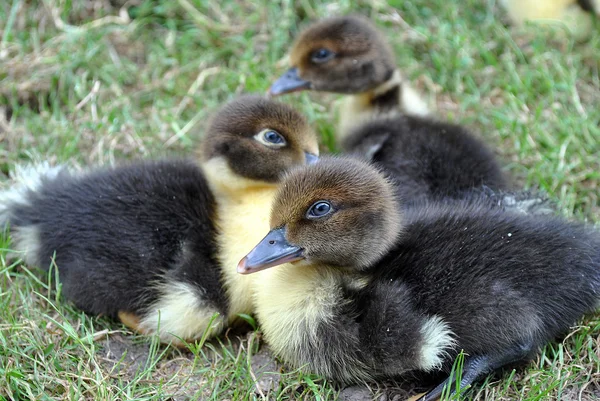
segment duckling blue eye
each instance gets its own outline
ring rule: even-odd
[[[325,201],[317,201],[310,207],[307,214],[307,218],[312,219],[317,219],[325,216],[329,214],[333,211],[333,208],[329,202]]]
[[[271,143],[276,144],[284,143],[285,141],[281,135],[276,132],[271,130],[272,131],[266,131],[263,135],[266,141]]]
[[[327,49],[323,48],[312,52],[311,55],[311,60],[315,63],[324,63],[332,59],[335,55],[336,54],[331,51]]]
[[[256,139],[256,140],[269,147],[276,148],[282,147],[286,145],[286,141],[284,137],[278,132],[272,129],[267,128],[261,131],[253,137]]]

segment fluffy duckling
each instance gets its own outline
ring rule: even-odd
[[[267,342],[288,363],[342,382],[353,382],[394,377],[410,372],[447,373],[460,349],[468,354],[461,383],[464,387],[501,366],[531,358],[540,346],[567,331],[584,313],[594,310],[600,298],[600,236],[582,226],[557,219],[508,213],[471,201],[425,205],[404,210],[398,207],[392,186],[382,173],[363,161],[342,158],[326,160],[291,172],[282,184],[271,213],[271,231],[237,266],[241,274],[258,272],[254,292],[257,314]],[[443,391],[441,385],[423,398],[432,401]]]
[[[85,312],[110,316],[143,333],[158,333],[163,341],[193,340],[202,336],[207,328],[214,334],[236,319],[239,313],[250,313],[251,298],[247,286],[249,280],[240,278],[236,271],[237,261],[262,237],[261,232],[268,230],[268,218],[263,211],[269,207],[282,173],[291,167],[314,161],[318,153],[317,139],[304,118],[289,106],[262,98],[249,96],[240,98],[228,104],[217,113],[203,138],[199,156],[201,163],[183,160],[144,162],[76,174],[64,168],[21,170],[21,185],[0,194],[0,224],[10,222],[14,249],[22,252],[26,263],[44,268],[54,262],[58,268],[64,296]]]
[[[312,25],[302,32],[291,49],[290,56],[291,68],[272,84],[268,92],[274,96],[295,91],[309,89],[317,91],[352,94],[340,108],[340,126],[338,132],[341,137],[362,120],[384,113],[401,111],[406,114],[421,116],[431,114],[428,105],[410,85],[396,66],[392,49],[383,36],[371,22],[365,18],[357,16],[347,16],[326,19]]]
[[[494,191],[507,189],[506,179],[492,151],[464,127],[435,120],[409,108],[415,103],[404,97],[412,91],[399,76],[391,49],[377,30],[369,21],[360,17],[350,16],[326,19],[311,26],[300,35],[291,51],[291,63],[293,67],[272,85],[270,92],[274,94],[309,88],[314,90],[357,94],[349,99],[351,106],[345,107],[340,119],[345,127],[341,127],[342,149],[347,153],[359,154],[381,165],[396,180],[406,204],[426,198],[453,198],[484,185]],[[398,113],[399,108],[407,113]],[[369,118],[363,118],[367,113]]]
[[[528,21],[547,23],[562,23],[569,29],[577,39],[581,40],[586,38],[590,33],[593,28],[593,24],[594,14],[600,15],[600,0],[548,0],[544,1],[530,0],[503,0],[500,2],[507,11],[508,15],[512,22],[518,25],[522,25]]]

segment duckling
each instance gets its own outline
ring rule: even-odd
[[[510,363],[529,360],[544,343],[564,333],[585,313],[597,307],[600,296],[600,235],[580,225],[553,218],[508,213],[482,205],[476,200],[425,204],[414,208],[400,208],[391,182],[378,170],[364,161],[347,158],[323,158],[317,164],[292,170],[282,184],[271,211],[271,231],[238,265],[239,274],[257,274],[254,292],[257,315],[267,342],[276,353],[295,368],[305,366],[312,371],[343,383],[397,377],[412,372],[447,373],[458,353],[463,349],[467,355],[461,384],[463,388],[496,369]],[[425,396],[425,401],[437,398],[443,389],[441,385]],[[449,378],[442,385],[452,385]]]
[[[142,333],[157,333],[163,342],[197,339],[209,329],[209,335],[217,334],[225,326],[235,321],[239,313],[250,312],[250,296],[244,298],[248,281],[236,274],[236,262],[257,242],[268,227],[268,216],[264,216],[264,208],[269,206],[282,173],[293,166],[315,161],[318,154],[317,138],[304,118],[287,105],[254,96],[246,96],[227,104],[216,114],[203,139],[198,156],[200,164],[195,160],[169,160],[140,162],[108,168],[98,168],[79,174],[62,167],[21,170],[20,185],[0,194],[0,225],[10,222],[14,249],[22,252],[28,264],[45,267],[54,262],[58,268],[64,297],[86,312],[118,318],[128,326]],[[255,201],[260,213],[254,211]]]
[[[318,91],[350,94],[340,108],[340,124],[338,133],[341,137],[361,121],[380,114],[400,112],[411,115],[424,116],[431,114],[430,108],[427,104],[402,75],[395,62],[392,48],[373,24],[362,16],[345,16],[325,19],[310,26],[302,32],[292,47],[290,54],[291,68],[272,84],[269,90],[270,95],[279,95],[295,91],[310,89]]]
[[[506,10],[513,23],[517,25],[522,25],[528,21],[532,21],[540,23],[563,23],[572,32],[576,39],[581,40],[585,39],[590,33],[593,28],[593,24],[594,14],[600,15],[600,0],[547,0],[542,2],[534,0],[502,0],[500,3]]]
[[[464,196],[465,192],[485,186],[495,191],[508,189],[508,183],[493,152],[483,143],[462,126],[438,121],[424,113],[409,109],[412,104],[403,97],[411,91],[399,76],[391,48],[372,24],[364,18],[353,16],[326,19],[311,26],[300,35],[290,52],[292,68],[272,85],[270,90],[271,94],[280,94],[295,90],[310,88],[314,90],[357,94],[350,99],[351,107],[346,107],[340,118],[344,127],[340,128],[341,148],[346,153],[358,154],[383,166],[396,181],[406,204],[430,197],[438,198]],[[407,113],[397,113],[402,109]]]

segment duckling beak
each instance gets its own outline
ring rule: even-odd
[[[238,263],[237,270],[239,274],[249,274],[282,264],[291,262],[303,259],[304,250],[297,246],[292,245],[286,240],[285,233],[285,228],[281,227],[270,231],[256,247],[251,251]]]
[[[298,70],[295,66],[287,71],[271,85],[268,92],[271,96],[275,96],[296,91],[302,91],[300,90],[310,89],[311,83],[300,78],[298,74]]]
[[[317,162],[319,158],[319,156],[308,152],[305,152],[305,160],[307,165],[313,164]]]

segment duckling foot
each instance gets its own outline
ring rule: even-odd
[[[551,215],[556,213],[556,206],[547,196],[544,192],[537,190],[503,191],[495,191],[485,185],[481,185],[481,193],[500,207],[507,211],[512,212],[530,215]]]
[[[149,334],[147,330],[140,328],[140,318],[136,315],[130,312],[120,311],[118,314],[118,318],[122,323],[133,331],[140,334],[145,334],[143,335]]]
[[[520,192],[505,193],[501,195],[501,199],[500,201],[505,210],[531,215],[551,215],[557,213],[552,203],[544,194],[526,191],[522,191]]]
[[[508,351],[504,354],[495,356],[485,355],[480,355],[468,358],[465,363],[459,389],[465,388],[481,378],[508,364],[518,362],[523,360],[529,356],[532,350],[532,345],[520,345]],[[449,377],[439,385],[418,399],[418,401],[433,401],[439,399],[443,392],[446,387],[451,387],[451,395],[456,394],[455,378]]]
[[[462,378],[460,382],[460,388],[464,388],[473,383],[476,379],[492,372],[494,370],[490,368],[489,356],[477,356],[466,361],[463,371]],[[451,395],[455,393],[456,389],[453,377],[449,377],[439,385],[418,399],[417,401],[432,401],[437,400],[441,397],[444,390],[448,385],[452,387]]]
[[[141,317],[135,314],[130,312],[121,311],[118,313],[118,317],[121,322],[135,333],[147,336],[149,336],[155,333],[155,331],[145,328],[141,326]],[[186,342],[181,340],[174,336],[166,341],[163,337],[161,340],[164,344],[168,343],[178,348],[183,349],[187,348]]]

